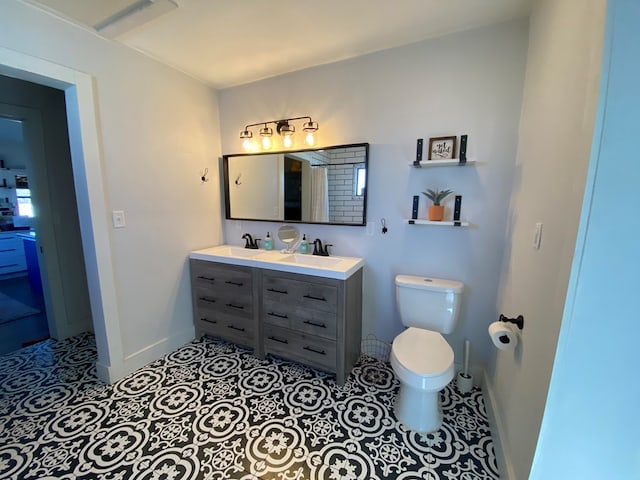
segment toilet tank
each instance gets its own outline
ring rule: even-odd
[[[464,284],[458,281],[439,279],[428,277],[405,275],[398,275],[395,280],[396,288],[396,300],[402,323],[406,326],[420,328],[446,334],[452,333],[455,328],[458,316]]]

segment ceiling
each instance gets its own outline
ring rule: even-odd
[[[215,88],[226,88],[310,67],[334,62],[450,33],[497,23],[527,15],[533,0],[221,0],[24,0],[56,15],[93,30],[105,20],[135,4],[144,7],[108,28],[116,27],[115,31],[101,30],[101,35],[109,37],[190,75]]]

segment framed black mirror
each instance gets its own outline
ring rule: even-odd
[[[226,219],[298,223],[366,226],[366,210],[369,143],[362,143],[292,151],[223,155],[223,170]]]

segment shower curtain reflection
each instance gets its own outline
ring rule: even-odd
[[[312,204],[312,222],[329,222],[329,206],[328,185],[327,168],[322,166],[318,166],[311,169]]]

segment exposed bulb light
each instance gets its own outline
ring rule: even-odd
[[[315,146],[317,141],[316,135],[317,129],[318,131],[318,126],[317,122],[310,121],[303,124],[303,130],[305,133],[305,144],[310,147]]]
[[[271,148],[271,137],[273,134],[273,130],[265,123],[263,128],[259,130],[262,137],[261,141],[263,149],[267,150]]]
[[[240,138],[244,140],[242,144],[245,151],[252,151],[253,149],[253,144],[252,139],[253,135],[251,131],[250,131],[246,129],[240,132]]]
[[[315,146],[317,142],[317,137],[318,123],[312,121],[311,117],[305,116],[257,123],[246,125],[239,135],[245,151],[251,151],[255,149],[255,145],[252,140],[253,134],[249,127],[261,126],[259,133],[261,140],[261,145],[264,150],[268,150],[272,148],[273,144],[273,129],[269,127],[269,124],[273,124],[278,135],[282,137],[281,145],[284,149],[288,149],[294,146],[296,128],[290,122],[297,120],[306,120],[302,129],[305,135],[304,140],[305,145],[311,146]]]
[[[295,132],[295,127],[289,124],[288,121],[283,121],[278,123],[277,127],[277,131],[283,138],[282,143],[284,148],[291,148],[293,145],[293,136]]]
[[[305,136],[305,140],[304,142],[307,146],[311,147],[315,146],[316,142],[315,134],[312,132],[308,132]]]

